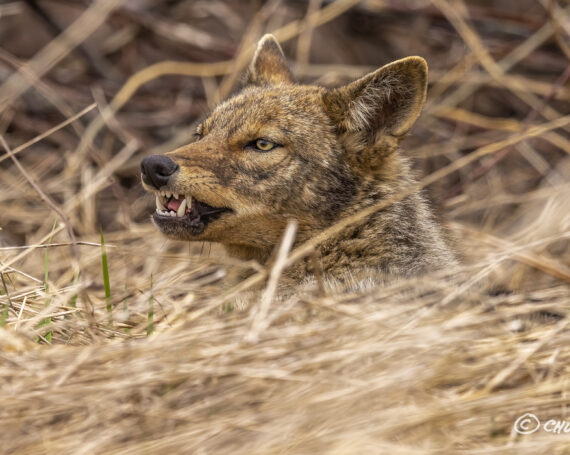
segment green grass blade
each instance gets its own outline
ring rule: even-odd
[[[48,253],[49,247],[46,246],[44,256],[44,287],[46,295],[46,301],[45,306],[47,307],[51,304],[51,299],[49,295],[49,255]],[[42,327],[48,325],[52,323],[51,317],[47,317],[40,322],[37,327]],[[58,221],[57,216],[54,222],[49,239],[47,241],[48,244],[52,242],[54,232]],[[53,334],[50,329],[44,336],[45,340],[51,343]]]

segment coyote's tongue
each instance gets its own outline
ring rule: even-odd
[[[170,198],[171,199],[167,202],[166,207],[169,211],[170,210],[177,212],[182,202],[185,198],[186,197],[182,196],[178,199],[174,199],[174,197]]]

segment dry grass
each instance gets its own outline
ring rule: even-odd
[[[99,1],[86,3],[56,0],[39,2],[49,19],[29,8],[33,2],[15,1],[0,5],[0,137],[4,150],[0,156],[0,452],[5,453],[209,453],[564,454],[570,451],[569,433],[555,434],[541,430],[525,436],[512,431],[515,419],[529,411],[542,419],[570,420],[570,328],[570,199],[570,54],[570,8],[567,3],[529,0],[449,1],[268,1],[259,9],[256,1],[162,2]],[[138,185],[138,163],[145,154],[166,152],[189,139],[193,122],[233,88],[257,38],[267,30],[280,37],[300,79],[334,86],[396,58],[416,54],[427,57],[431,70],[429,103],[404,148],[417,162],[421,184],[454,237],[463,259],[463,273],[452,276],[435,275],[357,292],[332,293],[308,286],[287,294],[276,292],[279,273],[227,259],[216,245],[191,245],[163,240],[147,220],[153,204]],[[253,269],[253,276],[232,289],[223,284],[222,276],[243,268]],[[314,242],[290,252],[284,244],[280,268],[311,252]],[[104,233],[110,288],[105,285],[100,228]],[[67,29],[65,37],[54,40],[57,27]]]

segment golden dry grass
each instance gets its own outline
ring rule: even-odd
[[[52,21],[67,31],[65,39],[52,40],[57,32],[25,1],[0,4],[0,134],[3,150],[0,156],[0,310],[5,310],[0,331],[0,453],[199,453],[565,454],[570,451],[570,432],[517,435],[512,426],[522,414],[570,422],[570,328],[570,199],[570,56],[568,52],[570,11],[567,3],[542,1],[409,1],[265,2],[260,9],[255,1],[157,2],[102,1],[86,3],[58,0],[39,2]],[[268,30],[279,36],[302,81],[336,85],[409,53],[426,56],[431,67],[429,104],[403,149],[417,161],[421,187],[430,196],[463,258],[462,272],[451,276],[439,274],[355,292],[322,293],[317,286],[305,286],[288,293],[274,293],[269,270],[227,259],[216,245],[191,245],[163,240],[147,220],[153,204],[138,185],[138,163],[145,154],[166,152],[189,139],[194,121],[233,88],[257,38]],[[223,285],[223,276],[241,268],[253,269],[252,277],[233,288]],[[110,279],[110,299],[105,298],[100,228],[104,232]],[[283,257],[283,266],[312,251],[310,243]]]

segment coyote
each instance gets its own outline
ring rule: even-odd
[[[427,65],[422,57],[408,57],[389,64],[347,85],[333,89],[295,83],[280,46],[272,35],[264,35],[246,72],[243,90],[217,106],[196,129],[195,141],[164,155],[151,155],[141,161],[143,188],[156,195],[156,209],[152,220],[162,233],[173,239],[218,242],[234,257],[268,264],[289,220],[294,219],[298,222],[296,245],[304,242],[341,220],[379,202],[409,191],[414,179],[407,159],[398,152],[398,143],[408,132],[419,115],[426,97]],[[347,227],[318,246],[317,261],[307,261],[295,274],[309,276],[317,263],[324,275],[334,277],[371,269],[387,277],[413,276],[450,266],[455,261],[422,196],[416,191]]]

